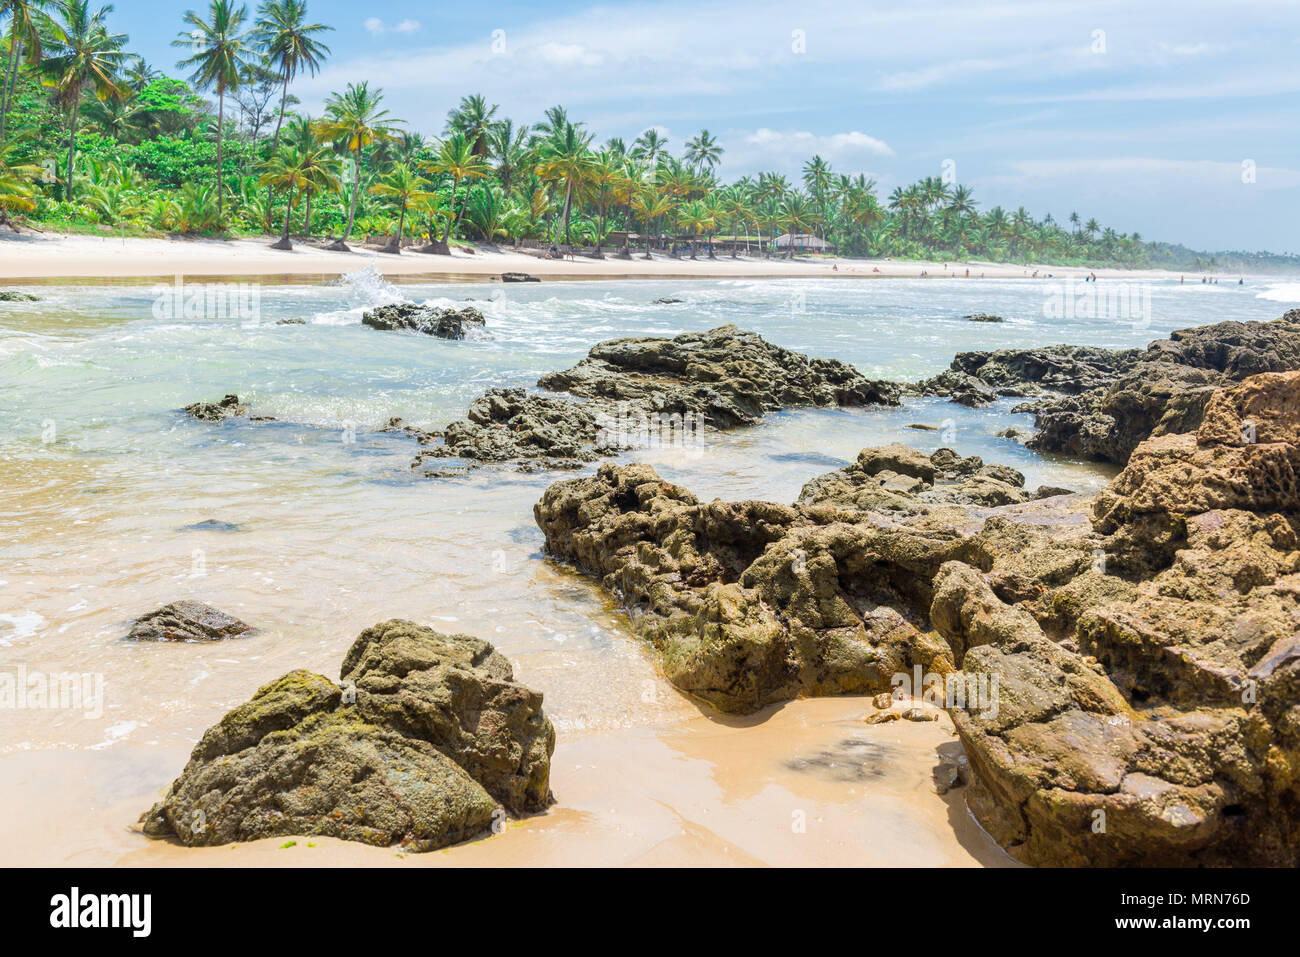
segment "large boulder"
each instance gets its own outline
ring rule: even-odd
[[[1027,443],[1030,448],[1124,465],[1136,447],[1148,437],[1195,432],[1207,403],[1216,390],[1260,373],[1300,370],[1300,310],[1293,310],[1270,322],[1226,322],[1174,331],[1168,338],[1150,343],[1146,349],[1115,350],[1069,345],[959,353],[939,376],[905,387],[912,394],[947,396],[953,401],[976,407],[989,404],[997,396],[1042,396],[1035,401],[1018,406],[1015,411],[1034,412],[1037,432]]]
[[[508,662],[487,643],[468,635],[446,635],[408,621],[390,620],[363,631],[344,659],[340,685],[310,671],[294,671],[268,684],[203,735],[181,775],[141,821],[149,837],[173,837],[188,845],[213,845],[291,835],[325,835],[381,846],[396,844],[415,851],[432,850],[480,834],[511,813],[537,812],[550,804],[549,767],[555,732],[541,710],[542,696],[515,682]]]

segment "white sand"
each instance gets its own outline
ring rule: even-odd
[[[525,272],[541,278],[562,279],[793,277],[854,278],[919,277],[923,271],[934,277],[971,278],[1025,278],[1087,274],[1084,268],[983,263],[935,263],[856,259],[765,260],[760,258],[679,259],[658,255],[653,261],[616,259],[544,260],[524,253],[504,251],[455,252],[451,257],[426,255],[409,250],[395,256],[360,246],[345,254],[300,244],[291,251],[272,250],[267,239],[185,240],[60,235],[52,233],[18,235],[0,232],[0,280],[37,280],[59,278],[128,279],[191,276],[331,277],[357,271],[373,261],[384,276],[441,276],[466,279],[495,277],[504,272]],[[1163,277],[1177,274],[1155,271],[1097,270],[1097,275]]]

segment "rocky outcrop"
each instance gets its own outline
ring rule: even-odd
[[[174,837],[187,845],[213,845],[292,835],[324,835],[381,846],[397,844],[408,850],[428,851],[481,834],[504,820],[504,811],[520,815],[550,805],[549,770],[555,732],[541,710],[542,696],[514,681],[509,663],[486,642],[467,635],[446,635],[408,621],[390,620],[363,631],[345,657],[339,684],[307,671],[294,671],[268,684],[203,735],[182,774],[141,821],[149,837]]]
[[[438,432],[424,432],[415,466],[424,466],[430,459],[459,458],[475,462],[513,462],[522,469],[574,467],[630,448],[704,444],[706,431],[758,423],[766,413],[794,406],[856,406],[898,403],[899,386],[865,378],[844,362],[809,357],[774,345],[754,334],[726,325],[706,332],[683,334],[673,338],[624,338],[599,343],[574,368],[544,375],[537,386],[556,395],[539,395],[516,389],[493,389],[474,402],[467,417]]]
[[[1004,318],[998,315],[985,313],[966,314],[964,318],[969,321],[975,322],[992,323],[1000,323],[1004,322]]]
[[[932,620],[969,674],[999,676],[1001,702],[994,713],[951,709],[974,775],[968,803],[982,824],[1018,857],[1035,864],[1295,865],[1300,857],[1300,514],[1300,373],[1258,375],[1210,396],[1196,433],[1152,437],[1138,446],[1128,466],[1094,502],[1094,530],[1107,536],[1092,569],[1037,600],[1038,615],[1026,616],[998,597],[983,576],[954,562],[936,580]]]
[[[483,314],[473,307],[465,307],[459,310],[426,306],[409,303],[401,303],[381,306],[363,313],[362,324],[382,331],[409,330],[449,340],[462,340],[481,333],[486,325]]]
[[[213,641],[242,636],[254,630],[252,626],[205,603],[188,599],[167,604],[141,617],[134,622],[127,637],[139,641]]]
[[[913,394],[944,396],[975,408],[990,404],[997,396],[1046,397],[1013,410],[1034,412],[1038,433],[1026,443],[1033,449],[1122,464],[1146,437],[1195,432],[1209,397],[1218,389],[1258,373],[1300,370],[1300,309],[1271,322],[1226,322],[1176,331],[1167,339],[1154,341],[1144,350],[1113,350],[1075,346],[960,353],[942,374],[908,387]]]
[[[983,521],[963,508],[915,509],[905,521],[879,522],[850,495],[838,495],[841,477],[814,484],[801,504],[699,502],[688,491],[663,480],[647,465],[603,465],[595,476],[553,484],[533,510],[550,554],[593,576],[629,609],[633,628],[659,651],[666,677],[678,687],[727,712],[746,712],[795,696],[888,691],[895,676],[918,666],[940,675],[953,671],[952,650],[933,633],[928,622],[933,580],[945,562],[959,560],[989,570],[1011,592],[1034,599],[1050,581],[1087,566],[1091,549],[1075,540],[1089,530],[1067,515],[1068,507],[1036,502],[1038,525]],[[864,451],[855,469],[884,471],[919,483],[940,473],[931,458],[900,446]],[[1046,529],[1064,521],[1075,529],[1050,543]]]
[[[508,272],[501,274],[501,278],[502,283],[522,283],[526,282],[530,283],[542,281],[540,279],[529,274],[518,272]]]
[[[32,302],[39,301],[39,297],[34,295],[25,293],[8,290],[0,290],[0,302],[7,302],[11,303],[18,302]]]
[[[1138,446],[1124,471],[1094,501],[1067,495],[989,507],[955,490],[978,476],[1020,490],[1015,473],[943,450],[929,456],[900,445],[865,449],[851,466],[808,483],[798,504],[701,502],[643,465],[603,466],[594,477],[556,483],[534,509],[550,553],[598,579],[628,609],[634,630],[657,648],[668,680],[724,711],[743,712],[798,695],[882,692],[915,674],[949,711],[969,761],[967,804],[981,824],[1017,858],[1034,865],[1296,865],[1300,860],[1300,451],[1300,373],[1264,373],[1210,394],[1192,432],[1151,437]]]

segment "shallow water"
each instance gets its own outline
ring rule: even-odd
[[[1227,319],[1275,319],[1300,292],[1294,282],[1255,280],[1245,287],[1157,282],[1143,286],[1150,313],[1114,318],[1051,318],[1051,302],[1063,289],[1053,281],[849,280],[628,281],[510,285],[391,285],[368,272],[341,283],[258,287],[252,313],[233,316],[168,314],[150,286],[41,287],[41,303],[0,305],[0,672],[69,672],[103,677],[103,694],[90,708],[28,708],[5,714],[0,749],[74,805],[103,806],[102,793],[147,798],[178,772],[186,750],[211,723],[263,683],[296,666],[333,674],[358,631],[383,618],[404,617],[490,639],[516,664],[519,679],[543,691],[562,743],[586,735],[678,734],[700,718],[698,708],[666,685],[618,612],[588,581],[544,561],[530,508],[557,474],[526,475],[488,468],[445,480],[421,478],[409,468],[415,445],[400,434],[373,431],[393,416],[436,428],[462,415],[471,398],[492,385],[530,386],[541,373],[573,364],[598,340],[625,335],[669,335],[733,322],[786,347],[849,361],[870,377],[916,379],[941,371],[957,351],[1065,342],[1113,347],[1139,346],[1172,330]],[[1007,401],[976,411],[939,400],[909,400],[902,409],[803,410],[773,415],[760,427],[708,435],[703,447],[628,453],[703,497],[793,499],[807,479],[848,462],[862,446],[900,440],[929,451],[943,444],[1021,469],[1029,482],[1092,491],[1111,473],[1093,464],[1038,456],[996,432],[1032,424]],[[133,616],[184,596],[211,602],[260,628],[255,636],[213,645],[136,646],[120,640]],[[363,308],[402,297],[457,306],[470,299],[486,315],[491,338],[460,343],[365,328],[358,321]],[[177,410],[229,392],[275,422],[198,423]],[[18,824],[34,799],[11,792],[1,803]],[[130,819],[97,819],[80,840],[94,845],[96,828],[126,827]],[[1002,314],[1003,324],[969,323],[970,311]],[[937,426],[943,433],[908,429],[912,422]],[[103,752],[123,754],[121,762],[95,760]]]

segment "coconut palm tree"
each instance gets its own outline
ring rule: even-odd
[[[51,16],[44,19],[45,45],[49,55],[42,62],[46,85],[52,88],[56,101],[68,117],[68,152],[64,200],[72,200],[77,127],[83,95],[88,89],[99,99],[120,98],[125,95],[116,78],[117,71],[127,58],[122,49],[127,35],[110,33],[105,21],[114,8],[109,4],[92,13],[89,8],[89,0],[60,0]]]
[[[171,45],[193,49],[193,55],[179,62],[178,68],[194,68],[189,81],[198,89],[216,89],[218,96],[216,190],[218,220],[223,217],[223,149],[224,103],[226,92],[238,89],[249,66],[252,51],[249,45],[250,33],[242,27],[248,14],[246,5],[234,6],[232,0],[211,0],[207,21],[193,11],[187,11],[183,20],[193,29],[188,33],[183,32]]]
[[[350,83],[342,94],[331,94],[325,103],[326,117],[319,125],[321,135],[333,141],[340,152],[350,154],[353,162],[352,177],[353,181],[347,223],[342,237],[334,242],[330,248],[346,252],[349,248],[346,244],[354,225],[361,178],[363,151],[374,143],[391,137],[401,122],[390,117],[388,111],[381,108],[383,97],[382,90],[371,91],[364,80],[360,85]]]
[[[334,29],[330,25],[307,23],[307,5],[305,0],[265,0],[259,8],[255,28],[267,65],[275,69],[281,77],[281,100],[272,145],[272,152],[278,149],[290,82],[303,70],[314,76],[331,50],[316,37]]]
[[[694,169],[699,172],[703,172],[706,168],[710,170],[716,167],[724,151],[722,147],[717,144],[716,138],[711,136],[707,129],[702,129],[698,134],[687,142],[684,156]]]
[[[270,156],[264,165],[264,170],[258,182],[269,189],[281,190],[286,193],[286,206],[282,233],[279,239],[271,248],[289,251],[292,247],[289,235],[292,212],[299,193],[306,185],[309,175],[305,154],[294,145],[285,145]]]
[[[308,116],[299,116],[291,119],[285,128],[284,138],[303,153],[303,164],[306,175],[300,193],[304,204],[303,227],[303,236],[309,238],[311,234],[312,206],[315,197],[327,193],[338,193],[342,187],[338,177],[339,166],[336,154],[319,136],[317,124]]]
[[[646,251],[643,258],[648,260],[652,259],[651,251],[656,237],[659,231],[658,227],[663,217],[672,213],[676,205],[670,196],[661,192],[652,185],[647,185],[634,196],[632,205],[638,216],[640,216],[645,224],[646,234]]]
[[[24,55],[29,66],[39,65],[43,52],[41,26],[45,19],[44,13],[52,4],[52,0],[0,0],[0,20],[9,17],[8,37],[9,42],[8,74],[0,79],[0,140],[5,136],[7,121]]]
[[[665,155],[669,140],[662,136],[656,128],[652,127],[642,132],[634,141],[631,153],[633,157],[644,161],[648,167],[654,168],[660,156]]]
[[[382,251],[400,255],[400,245],[404,230],[407,211],[413,202],[419,202],[432,194],[428,187],[430,183],[404,163],[398,163],[370,189],[370,193],[387,198],[397,203],[399,207],[399,220],[397,230],[387,247]]]
[[[496,174],[504,192],[509,195],[517,180],[529,162],[527,143],[529,130],[525,127],[516,127],[512,120],[506,119],[493,124],[488,133],[487,155],[496,158]]]
[[[463,96],[457,107],[449,111],[447,119],[447,134],[461,133],[468,141],[475,156],[484,157],[490,155],[492,119],[498,109],[497,105],[489,106],[485,98],[479,94]]]
[[[37,188],[36,183],[44,172],[40,167],[17,159],[17,150],[20,140],[16,138],[8,141],[0,141],[0,225],[14,228],[9,215],[12,211],[31,212],[36,206]]]
[[[570,221],[574,196],[591,172],[594,163],[589,148],[593,136],[567,121],[561,129],[555,130],[539,145],[538,173],[544,180],[563,185],[565,197],[563,205],[564,232],[566,245],[571,245]]]
[[[473,146],[463,133],[454,133],[441,141],[432,160],[428,161],[424,166],[431,172],[450,177],[452,184],[449,211],[441,241],[430,251],[443,255],[450,255],[449,237],[463,211],[463,202],[459,209],[456,204],[457,191],[462,181],[486,177],[492,170],[484,159],[473,152]]]

